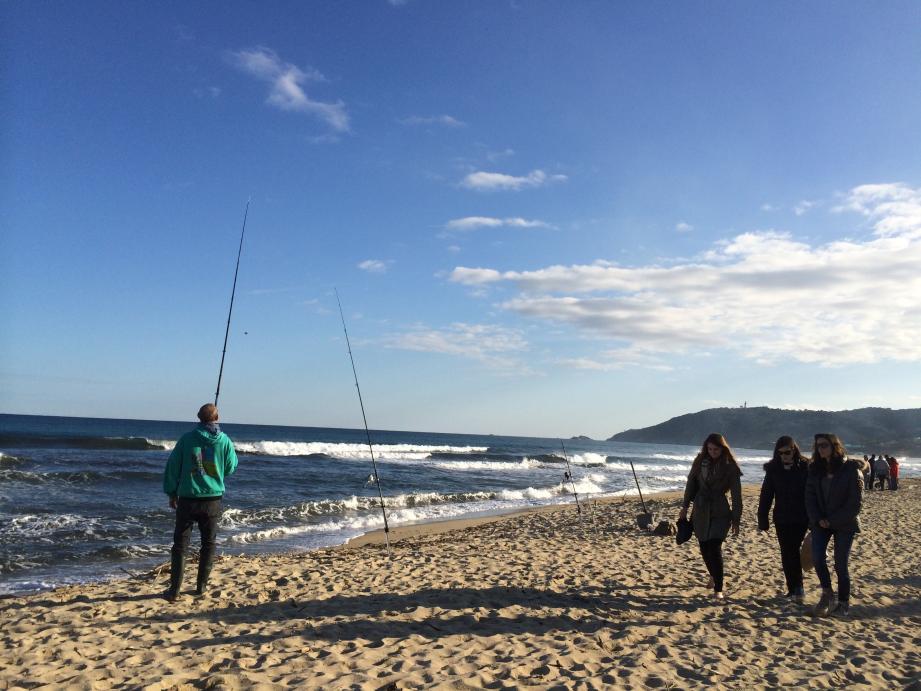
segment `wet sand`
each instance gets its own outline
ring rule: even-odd
[[[305,553],[223,558],[215,564],[209,597],[198,599],[188,594],[172,605],[159,598],[169,577],[166,573],[0,600],[3,652],[0,677],[1,688],[142,688],[146,689],[323,688],[696,688],[715,685],[744,689],[786,686],[921,689],[921,481],[903,481],[900,491],[867,493],[862,517],[864,528],[852,552],[853,595],[850,618],[817,619],[779,595],[784,591],[776,539],[755,531],[756,487],[746,487],[742,535],[725,543],[727,601],[714,605],[705,587],[707,578],[695,541],[676,547],[673,538],[653,536],[636,528],[637,499],[600,501],[581,518],[572,506],[392,530],[392,562],[376,533],[346,546]],[[647,504],[674,518],[680,497],[672,494],[653,497]],[[818,583],[813,573],[807,574],[807,603],[818,600]],[[187,566],[186,587],[194,588],[194,569]]]

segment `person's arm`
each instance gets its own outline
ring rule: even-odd
[[[733,476],[730,487],[730,493],[732,506],[731,508],[732,532],[734,536],[738,536],[740,527],[743,507],[742,504],[741,473],[733,473]]]
[[[175,445],[168,458],[163,477],[163,490],[169,497],[171,507],[175,508],[181,476],[183,446],[181,438]]]
[[[757,513],[758,519],[758,530],[765,531],[769,529],[769,512],[774,499],[775,493],[773,485],[770,476],[770,471],[766,471],[765,477],[763,481],[760,493],[758,509]]]
[[[238,460],[233,443],[227,436],[226,439],[226,447],[224,457],[224,475],[226,476],[234,473],[238,464]]]
[[[682,504],[682,508],[679,514],[679,519],[686,519],[688,509],[697,493],[698,487],[698,483],[697,474],[692,470],[688,477],[684,493]]]
[[[815,527],[822,518],[817,495],[818,489],[817,485],[818,479],[814,473],[809,472],[807,478],[805,490],[805,497],[806,509],[810,524]]]
[[[860,512],[862,505],[863,484],[861,476],[859,472],[855,472],[846,468],[841,471],[848,473],[847,484],[848,492],[844,503],[827,517],[828,522],[831,529],[842,527],[854,522]]]

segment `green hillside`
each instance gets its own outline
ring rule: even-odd
[[[865,408],[841,411],[790,410],[764,407],[716,408],[679,416],[654,426],[621,432],[611,437],[611,441],[688,444],[699,445],[710,431],[722,433],[733,447],[771,449],[777,437],[786,434],[793,436],[804,450],[811,447],[813,435],[818,432],[835,433],[840,437],[850,452],[918,455],[921,451],[921,409]]]

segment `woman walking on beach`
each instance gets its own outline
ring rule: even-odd
[[[767,531],[769,527],[769,514],[773,503],[773,521],[780,549],[782,566],[787,588],[786,596],[802,603],[804,599],[803,576],[800,553],[809,522],[805,504],[805,491],[808,473],[808,465],[794,439],[789,436],[782,436],[776,441],[772,458],[765,466],[765,475],[761,489],[758,510],[758,531]]]
[[[723,600],[724,570],[722,544],[731,528],[734,536],[738,535],[742,512],[741,471],[723,435],[713,433],[706,438],[699,453],[693,462],[686,484],[680,518],[686,519],[689,506],[693,503],[692,523],[706,567],[710,575],[715,599]],[[732,507],[726,497],[728,491],[731,495]]]
[[[843,616],[849,615],[850,580],[848,566],[849,557],[855,534],[860,531],[859,515],[862,503],[863,483],[858,463],[847,459],[845,449],[835,434],[816,434],[812,460],[806,486],[806,505],[812,533],[812,553],[816,571],[822,588],[822,597],[814,609],[816,616],[826,616],[836,610]],[[834,564],[839,590],[837,597],[832,587],[831,578],[827,563],[826,548],[834,537]]]

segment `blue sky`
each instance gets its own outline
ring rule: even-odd
[[[370,0],[358,3],[4,3],[0,8],[2,138],[0,144],[0,412],[185,420],[214,393],[243,208],[252,199],[221,397],[226,421],[353,427],[361,424],[332,287],[341,293],[371,426],[390,429],[600,437],[706,407],[743,404],[834,409],[921,406],[921,157],[921,6],[913,2],[868,3],[452,2]]]

